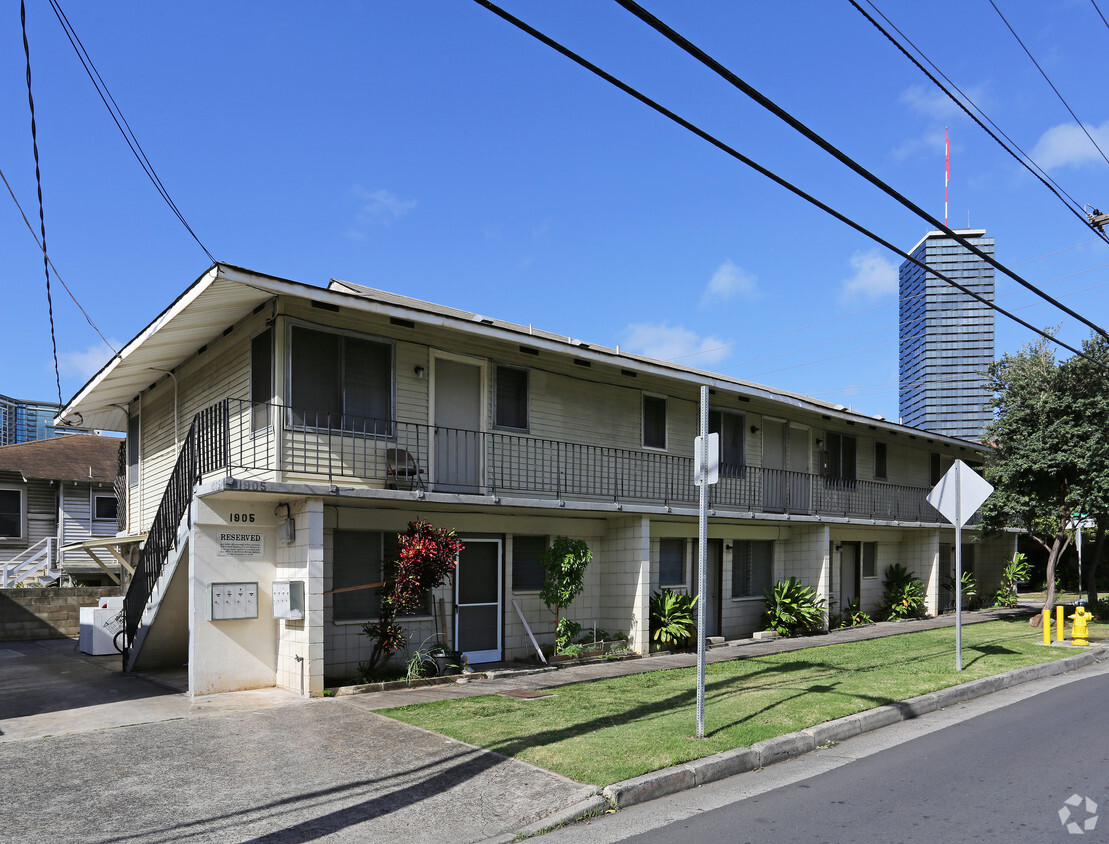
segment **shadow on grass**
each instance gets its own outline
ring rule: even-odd
[[[869,673],[890,668],[897,657],[875,639],[872,647],[870,642],[833,643],[804,650],[804,657],[798,651],[762,656],[751,655],[709,666],[711,674],[706,681],[706,700],[716,704],[717,713],[725,708],[725,699],[752,693],[778,694],[776,698],[748,708],[728,722],[714,727],[707,735],[713,737],[789,707],[797,701],[820,695],[865,704],[864,709],[900,702],[900,698],[866,691],[865,683],[853,682],[854,690],[844,690],[845,675],[860,679]],[[610,679],[643,685],[642,689],[626,688],[614,692],[614,696],[623,695],[626,701],[600,702],[593,708],[585,701],[566,721],[534,730],[536,718],[512,728],[512,734],[485,740],[455,734],[461,740],[476,742],[491,750],[514,757],[531,748],[552,745],[594,732],[649,723],[694,706],[697,694],[692,682],[670,693],[650,687],[666,685],[677,671],[690,676],[694,669],[685,666]],[[917,631],[925,637],[926,651],[914,651],[908,659],[915,665],[953,655],[952,628],[941,631]],[[974,663],[985,657],[1020,656],[1020,652],[1008,647],[1014,637],[999,633],[985,636],[963,647],[977,654]],[[844,647],[862,650],[849,660],[813,658],[826,648],[841,652]],[[498,719],[505,714],[497,705],[483,715]],[[789,731],[771,727],[758,740]],[[413,723],[435,729],[428,721],[414,718]],[[460,710],[459,717],[473,717],[473,710]],[[648,701],[635,700],[658,693],[664,695]],[[575,683],[560,687],[592,685],[600,679],[581,684]],[[792,729],[801,729],[811,724],[798,722]],[[926,642],[932,633],[941,641]],[[1024,625],[1023,618],[1010,623]],[[952,684],[940,682],[938,688]],[[833,712],[841,707],[828,706]]]

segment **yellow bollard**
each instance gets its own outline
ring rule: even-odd
[[[1064,609],[1062,605],[1058,605],[1056,608],[1056,642],[1062,642],[1065,640],[1064,617]]]
[[[1051,645],[1051,618],[1049,609],[1044,608],[1042,611],[1043,644],[1047,645]]]

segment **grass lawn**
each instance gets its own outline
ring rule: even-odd
[[[863,642],[822,646],[789,653],[707,665],[705,740],[696,740],[696,673],[695,668],[659,671],[555,688],[551,697],[526,701],[494,695],[393,708],[381,714],[478,746],[512,756],[588,784],[603,785],[790,732],[839,717],[1005,671],[1074,655],[1074,649],[1042,646],[1042,632],[1019,619],[963,625],[963,672],[954,671],[954,628],[902,634]],[[1109,636],[1109,625],[1091,625],[1091,636]]]

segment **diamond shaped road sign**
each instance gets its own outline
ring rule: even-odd
[[[927,501],[931,504],[950,522],[961,528],[979,508],[994,490],[992,486],[961,460],[957,460],[927,496]]]

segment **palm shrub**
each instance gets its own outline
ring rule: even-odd
[[[963,571],[961,578],[962,609],[971,610],[980,609],[982,604],[975,578],[971,572]],[[954,597],[956,590],[956,578],[952,575],[944,575],[944,586]]]
[[[825,599],[818,596],[814,589],[804,586],[798,578],[790,577],[788,581],[779,581],[765,593],[764,601],[765,605],[764,622],[767,628],[775,631],[781,636],[792,636],[801,633],[814,633],[824,630],[826,604]]]
[[[885,590],[881,605],[882,615],[891,620],[926,617],[925,596],[923,581],[899,563],[894,563],[886,569],[884,583]]]
[[[841,627],[850,627],[864,625],[873,623],[871,616],[861,611],[859,598],[855,598],[848,602],[841,615]]]
[[[1031,564],[1024,553],[1016,552],[1011,560],[1007,562],[1002,574],[1002,582],[994,596],[994,605],[1011,608],[1017,606],[1017,584],[1027,580],[1031,569]]]
[[[666,648],[682,647],[688,644],[696,631],[693,612],[698,597],[674,592],[666,588],[653,593],[649,602],[650,628],[651,640],[661,647]]]

